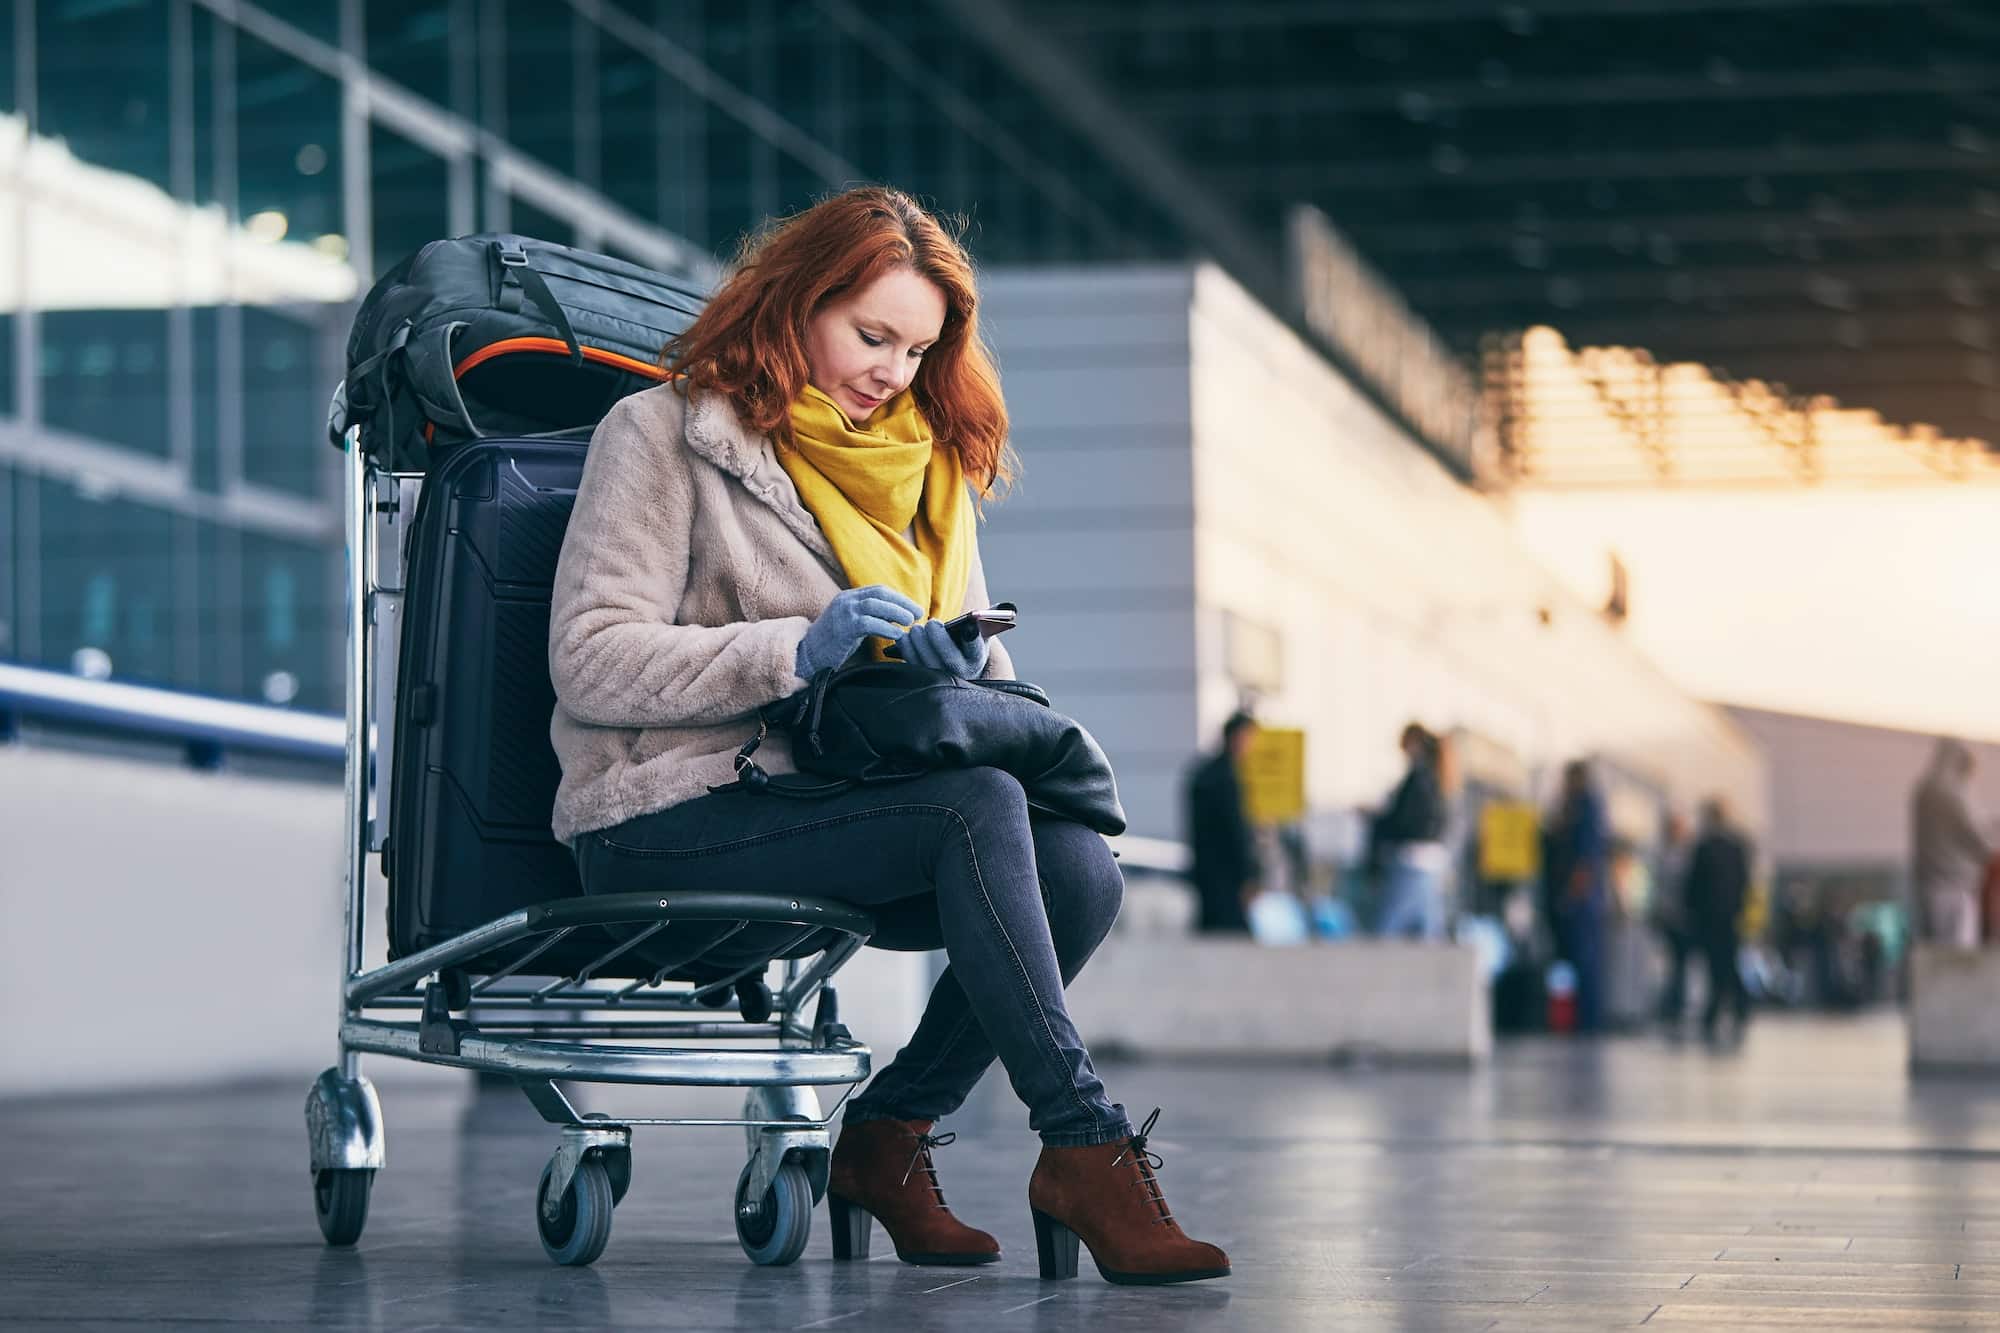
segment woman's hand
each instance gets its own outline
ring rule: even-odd
[[[897,642],[909,634],[909,623],[922,620],[924,610],[902,593],[884,584],[840,591],[808,629],[799,646],[796,667],[798,675],[808,680],[821,671],[841,666],[864,640],[873,635]]]
[[[952,637],[943,621],[932,619],[914,624],[902,641],[901,651],[905,660],[917,665],[946,671],[963,678],[977,677],[985,666],[990,652],[984,636],[976,637],[969,643],[961,643]]]

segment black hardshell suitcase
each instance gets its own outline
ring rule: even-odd
[[[390,954],[396,958],[439,943],[522,907],[582,893],[574,861],[549,827],[560,770],[548,737],[555,698],[546,665],[553,577],[588,447],[582,440],[485,440],[460,446],[439,462],[423,485],[408,543],[394,738],[391,832],[382,862],[389,881]],[[599,976],[642,977],[669,966],[669,976],[706,982],[766,957],[802,956],[826,946],[822,931],[800,941],[792,928],[753,925],[730,937],[720,950],[702,952],[721,926],[692,923],[671,926],[611,963]],[[550,976],[571,972],[605,952],[613,938],[594,929],[578,932],[536,959],[526,972]],[[674,883],[661,888],[792,891],[794,886]],[[491,956],[466,970],[484,972],[509,960]]]

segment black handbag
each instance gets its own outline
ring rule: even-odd
[[[1053,709],[1046,692],[1027,682],[995,679],[966,680],[945,671],[896,662],[872,662],[820,672],[805,690],[761,710],[759,732],[739,751],[735,761],[739,784],[786,794],[823,794],[860,784],[902,780],[940,769],[988,766],[1005,770],[1021,782],[1031,807],[1069,818],[1105,835],[1121,834],[1127,826],[1111,766],[1101,747],[1080,724]],[[785,791],[751,757],[772,728],[788,733],[798,769],[836,781],[816,787]]]

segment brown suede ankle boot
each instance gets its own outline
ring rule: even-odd
[[[865,1121],[844,1125],[831,1161],[827,1196],[835,1260],[868,1259],[872,1217],[884,1225],[901,1261],[917,1265],[972,1265],[996,1262],[1002,1250],[992,1235],[966,1226],[950,1213],[937,1180],[931,1149],[949,1144],[956,1135],[930,1136],[933,1121],[884,1120]]]
[[[1161,1113],[1157,1107],[1131,1139],[1083,1147],[1044,1147],[1030,1181],[1029,1193],[1042,1279],[1075,1277],[1079,1237],[1105,1280],[1118,1284],[1153,1285],[1222,1277],[1231,1272],[1228,1256],[1216,1246],[1192,1240],[1183,1232],[1166,1205],[1155,1171],[1163,1164],[1146,1146],[1147,1136]]]

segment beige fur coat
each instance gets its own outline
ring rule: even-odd
[[[747,431],[726,399],[663,385],[623,399],[608,413],[592,439],[554,579],[548,660],[556,699],[550,737],[562,770],[552,830],[563,841],[692,799],[734,781],[733,756],[756,729],[756,710],[806,687],[794,668],[798,646],[811,622],[846,584],[840,564],[765,436]],[[758,762],[772,773],[795,772],[787,745],[775,737],[758,752]],[[975,546],[966,609],[989,604],[983,571]],[[1014,672],[1004,646],[994,640],[985,676],[1011,678]]]

